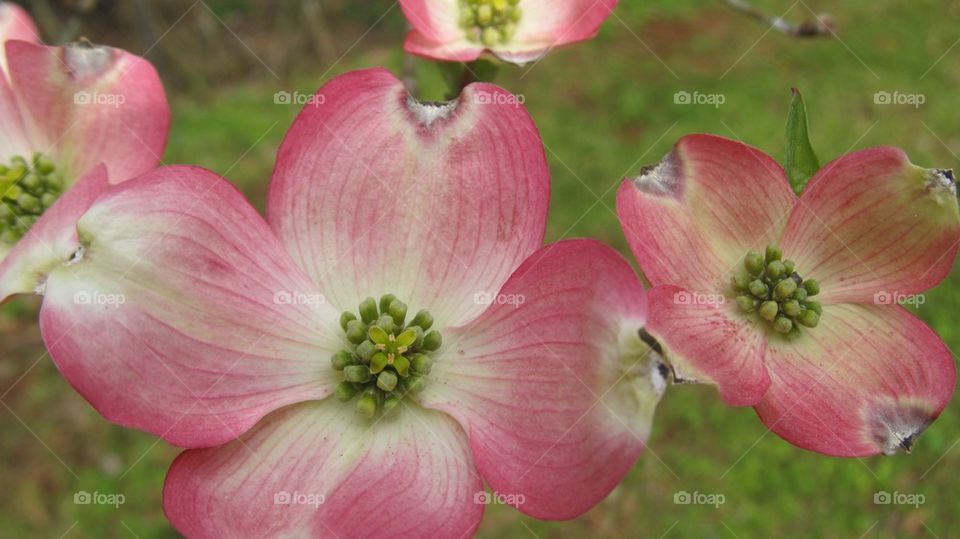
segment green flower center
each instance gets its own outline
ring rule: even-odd
[[[760,319],[767,321],[775,331],[784,334],[800,334],[800,325],[812,329],[818,325],[822,311],[821,304],[810,299],[821,291],[817,281],[810,279],[804,280],[796,270],[794,261],[782,259],[782,250],[774,245],[768,245],[764,255],[751,251],[744,258],[744,271],[733,276],[731,285],[735,294],[738,307],[743,313],[756,313]]]
[[[358,309],[359,317],[348,311],[341,315],[340,324],[350,345],[331,356],[332,369],[342,373],[344,379],[336,387],[335,396],[345,403],[357,397],[357,411],[371,419],[381,412],[388,412],[397,406],[404,397],[422,390],[425,376],[430,372],[433,360],[429,354],[439,349],[442,344],[441,333],[429,330],[435,320],[427,310],[421,310],[407,323],[407,305],[390,293],[380,298],[379,304],[371,297],[361,302]]]
[[[37,153],[29,160],[19,156],[12,157],[7,165],[0,164],[0,242],[13,245],[24,236],[44,212],[54,204],[64,189],[64,181],[51,160],[43,154]]]
[[[521,0],[460,0],[460,26],[466,30],[470,39],[487,47],[491,47],[509,42],[515,34],[517,25],[522,16],[522,11],[518,4]]]

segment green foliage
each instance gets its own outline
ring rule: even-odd
[[[784,166],[789,182],[795,193],[799,196],[802,192],[806,184],[819,169],[820,164],[811,145],[809,138],[807,112],[801,93],[793,88],[786,127],[786,148]]]

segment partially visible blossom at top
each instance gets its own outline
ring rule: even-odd
[[[0,79],[0,210],[0,303],[13,294],[34,292],[52,267],[68,260],[77,247],[75,221],[102,190],[155,168],[165,148],[171,113],[158,74],[148,61],[118,49],[81,42],[53,48],[38,44],[34,26],[22,9],[8,3],[0,5],[5,73]]]
[[[0,48],[6,41],[13,40],[18,40],[36,43],[40,41],[39,34],[34,22],[24,9],[14,3],[0,2]],[[6,55],[0,49],[0,67],[5,75],[7,71]]]
[[[111,189],[78,221],[84,256],[49,275],[41,316],[43,337],[62,374],[109,420],[146,430],[188,449],[175,460],[164,486],[164,511],[187,537],[469,537],[478,526],[486,504],[493,498],[541,519],[569,519],[583,513],[610,493],[642,452],[665,381],[662,365],[639,336],[647,314],[644,288],[628,263],[612,249],[592,240],[570,240],[542,246],[549,198],[549,174],[541,139],[527,112],[506,91],[488,84],[469,84],[456,102],[423,104],[407,95],[401,82],[383,69],[347,73],[324,86],[291,127],[279,151],[268,203],[268,225],[233,186],[211,172],[191,167],[166,167]],[[80,300],[94,293],[125,299],[108,306]]]
[[[836,456],[860,456],[909,450],[918,436],[939,416],[953,394],[957,372],[952,355],[939,336],[897,302],[936,286],[948,273],[956,257],[960,234],[956,184],[951,170],[917,168],[899,148],[874,148],[845,155],[826,165],[811,179],[799,199],[793,194],[782,168],[761,151],[717,136],[695,135],[682,138],[663,162],[624,182],[618,195],[618,214],[637,261],[652,285],[647,331],[658,340],[677,380],[714,383],[727,404],[754,406],[762,421],[773,431],[799,447]]]
[[[400,0],[403,11],[413,27],[405,42],[407,52],[437,60],[468,62],[478,59],[485,51],[489,51],[504,61],[521,64],[536,60],[557,46],[565,45],[593,38],[617,4],[617,0]]]

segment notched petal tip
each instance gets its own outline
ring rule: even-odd
[[[901,403],[885,403],[876,407],[871,411],[868,424],[871,439],[885,455],[893,455],[899,452],[910,453],[913,446],[917,439],[929,426],[935,418],[926,406],[918,403]]]
[[[454,99],[450,101],[442,102],[421,101],[407,94],[406,101],[406,107],[418,124],[423,126],[429,128],[439,120],[448,120],[458,108],[460,101],[459,99]]]
[[[675,153],[672,152],[657,164],[643,167],[639,175],[630,180],[633,186],[640,191],[649,194],[659,196],[670,196],[678,199],[682,191],[682,167]]]
[[[935,194],[942,193],[947,193],[953,196],[957,196],[957,189],[955,176],[952,169],[927,169],[927,191]]]
[[[63,62],[75,78],[84,78],[100,74],[112,67],[117,51],[109,46],[97,45],[85,40],[68,44],[63,47]]]

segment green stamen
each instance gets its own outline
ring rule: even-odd
[[[64,181],[51,160],[45,155],[37,153],[29,160],[19,156],[14,156],[7,165],[0,165],[0,242],[12,245],[21,239],[44,212],[56,202],[65,187]]]
[[[799,275],[794,261],[783,258],[782,250],[777,245],[768,245],[763,254],[752,251],[745,255],[743,265],[744,271],[734,275],[731,284],[739,310],[746,314],[756,313],[759,318],[768,322],[774,331],[784,334],[796,334],[800,332],[800,327],[813,328],[817,326],[822,315],[822,305],[809,299],[820,292],[819,282],[811,279],[804,280]]]
[[[522,17],[522,11],[519,5],[519,0],[459,0],[460,10],[460,26],[465,30],[470,40],[482,44],[487,47],[508,43],[514,36],[518,23]]]
[[[348,347],[335,353],[330,360],[332,368],[343,373],[343,381],[338,384],[334,392],[335,397],[346,403],[359,395],[356,406],[358,412],[369,418],[397,407],[405,396],[423,389],[424,376],[430,373],[434,360],[428,355],[442,347],[442,335],[435,330],[427,331],[435,322],[428,311],[420,310],[406,325],[408,306],[391,294],[387,294],[378,301],[368,297],[359,304],[359,319],[354,313],[346,312],[341,315],[340,324],[349,343]]]

